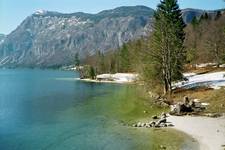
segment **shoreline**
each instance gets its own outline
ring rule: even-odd
[[[105,80],[100,81],[93,79],[85,79],[75,78],[75,80],[80,81],[88,82],[99,83],[109,83],[122,84],[133,84],[136,82],[132,81],[103,81]]]
[[[225,116],[217,118],[213,118],[198,116],[170,116],[167,118],[169,123],[171,121],[174,126],[173,128],[179,131],[181,131],[191,136],[198,141],[200,147],[198,148],[201,150],[224,150],[225,148]]]

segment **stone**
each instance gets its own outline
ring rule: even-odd
[[[146,123],[142,123],[141,126],[141,127],[145,127],[146,125]]]
[[[164,111],[161,115],[161,118],[166,118],[167,116],[165,112]]]
[[[189,104],[188,102],[188,104],[184,104],[180,105],[180,110],[181,114],[183,112],[192,112],[193,110],[191,106]]]
[[[216,118],[221,117],[221,114],[217,113],[209,113],[205,115],[208,117]]]
[[[167,119],[165,118],[163,118],[159,120],[158,123],[166,123],[167,121]]]
[[[155,123],[155,127],[160,127],[161,124],[165,124],[167,121],[167,119],[165,118],[158,120],[156,124]]]
[[[160,145],[160,149],[164,149],[165,150],[166,148],[166,146]]]
[[[167,124],[165,123],[161,123],[161,125],[159,126],[163,127],[167,127]]]
[[[137,125],[137,127],[141,127],[142,123],[141,125],[141,122],[138,122]]]
[[[188,105],[189,103],[190,102],[188,97],[186,95],[183,99],[183,103],[184,105]]]
[[[137,127],[137,124],[133,124],[132,127]]]
[[[202,106],[201,102],[193,102],[195,103],[194,107],[197,108],[201,108]]]
[[[150,127],[155,127],[156,123],[155,121],[151,121],[149,124]]]
[[[144,127],[148,128],[152,127],[148,124]]]
[[[189,104],[191,107],[195,107],[195,103],[192,99],[189,103]]]
[[[175,125],[171,124],[166,125],[169,127],[175,127],[173,126]]]
[[[169,104],[165,103],[166,102],[161,102],[160,106],[161,104],[161,107],[169,107]]]
[[[156,115],[152,116],[152,119],[158,119],[158,117],[159,116]]]

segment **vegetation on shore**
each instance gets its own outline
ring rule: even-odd
[[[219,10],[215,16],[206,13],[198,18],[194,17],[191,23],[186,25],[183,22],[177,0],[163,0],[158,6],[154,16],[155,18],[153,31],[149,33],[149,36],[134,41],[130,41],[126,43],[119,49],[109,53],[103,53],[99,50],[95,55],[91,56],[84,61],[83,64],[87,64],[84,78],[88,78],[95,79],[97,74],[123,72],[135,72],[139,74],[140,83],[144,83],[146,91],[150,91],[159,95],[165,96],[169,99],[179,100],[186,95],[193,98],[203,99],[205,103],[210,101],[211,105],[208,107],[208,111],[211,112],[220,111],[224,104],[224,89],[218,90],[206,90],[204,91],[195,89],[194,91],[185,91],[185,90],[178,92],[173,91],[172,86],[172,82],[176,82],[183,79],[182,73],[185,71],[193,71],[202,73],[201,69],[195,71],[195,64],[206,63],[212,62],[217,64],[217,68],[210,68],[210,71],[221,70],[218,65],[225,63],[225,13]]]
[[[95,74],[122,72],[137,72],[139,73],[147,88],[159,94],[170,94],[172,90],[172,82],[182,79],[182,71],[186,70],[185,66],[190,66],[197,63],[215,62],[219,65],[225,62],[225,46],[223,41],[225,40],[225,14],[218,10],[216,17],[206,13],[199,18],[194,17],[192,23],[185,26],[182,20],[180,10],[176,0],[163,0],[158,6],[155,15],[154,31],[149,33],[149,37],[144,37],[135,41],[130,41],[125,44],[119,49],[109,53],[103,53],[99,50],[96,55],[91,56],[82,63],[92,66],[94,69]],[[89,77],[94,79],[93,73],[89,72]]]

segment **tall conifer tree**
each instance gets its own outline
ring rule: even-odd
[[[182,78],[182,71],[183,65],[185,58],[185,53],[183,45],[184,40],[185,36],[184,29],[185,25],[182,18],[181,10],[180,10],[176,0],[161,0],[161,3],[157,7],[155,14],[155,21],[153,34],[152,41],[152,52],[151,56],[152,60],[157,72],[156,74],[160,76],[160,81],[161,79],[164,86],[164,93],[171,93],[172,89],[172,81],[178,80]]]

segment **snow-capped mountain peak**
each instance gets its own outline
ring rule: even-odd
[[[36,10],[34,14],[39,15],[43,15],[48,11],[41,9],[37,10]]]

